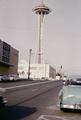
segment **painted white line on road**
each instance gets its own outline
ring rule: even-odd
[[[52,115],[42,115],[36,120],[54,120],[55,118],[59,120],[69,120],[63,117]]]
[[[33,89],[32,92],[39,90],[37,89]]]
[[[25,87],[37,85],[42,84],[49,83],[50,82],[50,83],[54,81],[46,81],[48,82],[42,82],[29,84],[21,85],[9,87],[4,88],[7,90],[12,89]]]
[[[37,120],[49,120],[43,116],[45,115],[41,115]]]
[[[54,105],[50,106],[48,106],[47,109],[52,110],[59,110],[59,107],[58,107]]]

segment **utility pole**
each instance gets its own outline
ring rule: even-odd
[[[30,69],[31,59],[31,55],[32,49],[29,49],[29,62],[28,66],[29,64],[28,69],[28,80],[30,80]]]

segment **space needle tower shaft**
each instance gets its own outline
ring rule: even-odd
[[[34,9],[33,7],[33,10],[35,13],[39,15],[39,29],[38,34],[39,32],[38,43],[38,52],[37,50],[38,56],[38,64],[41,64],[42,62],[42,46],[43,32],[43,28],[44,16],[50,13],[51,11],[45,4],[44,5],[42,0],[42,3],[37,6],[36,5]]]

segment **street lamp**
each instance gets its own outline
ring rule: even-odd
[[[31,59],[31,55],[32,49],[29,49],[29,61],[28,72],[28,81],[30,78],[30,69]]]

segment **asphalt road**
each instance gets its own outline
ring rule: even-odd
[[[81,113],[79,112],[73,113],[75,112],[64,112],[60,111],[58,107],[56,105],[57,101],[58,93],[62,86],[62,82],[56,81],[45,81],[41,82],[31,81],[19,81],[21,82],[5,83],[0,83],[0,87],[1,86],[7,89],[6,90],[5,96],[7,97],[8,101],[6,108],[1,110],[0,113],[0,120],[77,120],[75,119],[81,120]]]

